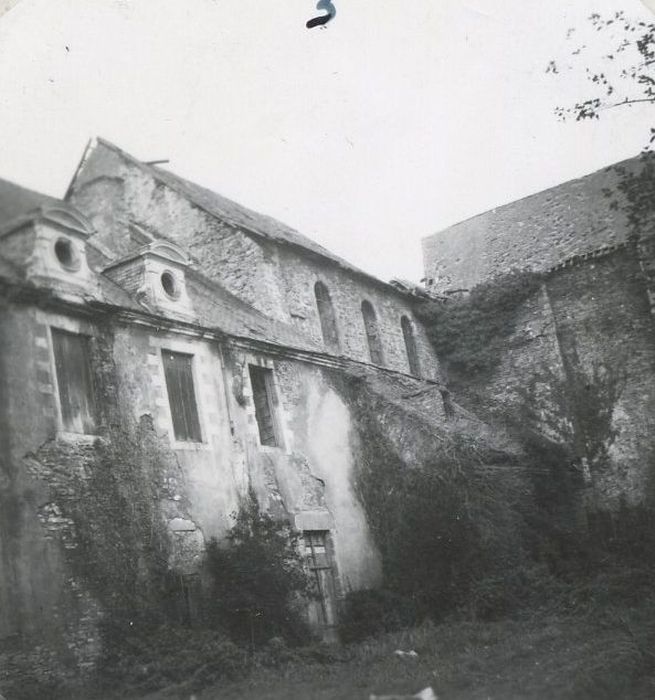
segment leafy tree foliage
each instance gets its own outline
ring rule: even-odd
[[[583,69],[591,89],[590,93],[569,106],[558,106],[555,111],[561,119],[573,118],[577,121],[598,119],[609,109],[655,105],[655,21],[632,20],[621,10],[610,16],[605,16],[595,13],[590,16],[588,28],[602,36],[602,41],[583,44],[576,40],[569,69]],[[655,127],[650,127],[650,132],[639,162],[633,166],[619,165],[611,166],[617,176],[617,187],[604,191],[605,196],[612,199],[610,208],[622,210],[626,215],[632,236],[637,239],[652,222],[655,197],[655,154],[651,151],[655,140]],[[560,68],[554,60],[548,64],[547,72],[560,74]],[[581,33],[575,29],[570,29],[569,37],[572,41]]]
[[[302,599],[311,594],[310,583],[297,547],[297,538],[286,523],[279,522],[260,510],[255,497],[251,495],[234,515],[235,523],[227,537],[227,546],[222,546],[214,539],[207,546],[207,565],[212,581],[211,598],[214,602],[209,613],[219,626],[226,626],[235,641],[258,645],[275,636],[280,636],[292,642],[304,641],[309,635],[304,622]]]
[[[629,19],[622,10],[610,16],[603,16],[595,12],[589,18],[590,28],[604,35],[600,55],[592,55],[592,48],[578,41],[572,52],[575,65],[582,61],[592,63],[594,67],[588,65],[584,68],[586,76],[593,89],[590,97],[578,101],[571,107],[557,107],[556,112],[562,118],[573,117],[577,120],[598,119],[604,110],[643,103],[655,104],[655,22]],[[560,69],[554,60],[548,64],[547,72],[558,73]],[[573,39],[580,33],[572,28],[569,32],[569,38]],[[655,129],[651,128],[650,144],[655,140]]]

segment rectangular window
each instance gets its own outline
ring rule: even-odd
[[[274,407],[276,397],[273,382],[272,370],[256,366],[250,365],[249,369],[256,417],[261,444],[275,447],[281,444],[276,423]]]
[[[62,426],[65,431],[83,434],[94,434],[96,429],[96,399],[91,369],[88,337],[52,328],[53,348],[61,414]]]
[[[192,364],[193,356],[162,349],[162,357],[172,419],[174,433],[176,441],[195,442],[202,442],[202,438],[193,382]]]

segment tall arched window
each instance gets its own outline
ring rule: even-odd
[[[361,309],[369,351],[370,359],[372,363],[380,365],[384,363],[380,333],[375,311],[370,302],[364,300],[361,305]]]
[[[407,316],[403,315],[401,318],[401,326],[406,350],[410,372],[412,375],[419,376],[420,374],[420,367],[417,348],[412,324],[410,320]]]
[[[322,282],[318,281],[314,286],[314,290],[324,343],[329,348],[335,350],[339,350],[339,341],[333,304],[327,287]]]

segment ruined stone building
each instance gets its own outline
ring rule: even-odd
[[[481,214],[428,237],[423,240],[425,275],[432,289],[443,294],[460,294],[513,269],[531,270],[543,275],[540,290],[519,308],[515,330],[505,345],[502,360],[493,375],[471,383],[470,387],[492,416],[512,412],[525,416],[526,399],[535,411],[538,427],[558,440],[570,440],[581,462],[591,504],[614,507],[623,499],[634,504],[653,490],[652,477],[655,466],[655,332],[653,317],[655,298],[655,228],[651,219],[652,205],[645,207],[629,197],[625,186],[635,174],[648,173],[641,158],[634,158]],[[639,217],[634,216],[636,206],[640,206]]]
[[[380,552],[359,486],[359,474],[371,441],[367,428],[374,421],[386,451],[408,468],[429,464],[435,450],[453,436],[485,446],[498,466],[518,452],[502,431],[477,417],[476,408],[449,397],[440,363],[415,312],[421,298],[411,286],[385,284],[288,227],[95,139],[88,147],[61,201],[0,180],[0,668],[33,673],[62,667],[91,669],[100,652],[103,616],[121,605],[114,592],[129,583],[149,606],[149,569],[156,564],[175,574],[180,618],[191,620],[207,541],[225,536],[243,499],[254,493],[260,508],[297,530],[307,564],[320,582],[321,600],[309,601],[307,616],[319,635],[331,636],[341,599],[347,592],[377,586],[381,577]],[[621,359],[628,379],[610,415],[612,439],[606,444],[614,469],[598,491],[635,495],[645,486],[644,437],[654,431],[655,378],[646,240],[633,241],[610,212],[597,209],[592,190],[601,175],[594,175],[471,220],[425,241],[426,272],[438,292],[469,286],[509,267],[536,264],[549,273],[538,297],[527,303],[498,373],[481,388],[489,398],[513,405],[537,362],[565,380],[582,364]],[[544,379],[544,412],[558,412]]]
[[[112,576],[147,578],[146,552],[155,546],[169,569],[177,574],[187,608],[207,540],[225,535],[242,498],[253,491],[262,509],[291,523],[301,535],[309,565],[320,569],[322,601],[309,603],[309,620],[320,633],[334,627],[337,601],[348,591],[375,586],[380,576],[380,558],[356,492],[356,453],[363,436],[355,424],[356,386],[363,380],[385,399],[388,433],[408,460],[417,444],[406,424],[409,411],[428,439],[437,425],[446,425],[437,358],[413,312],[413,296],[366,274],[290,228],[129,155],[99,138],[90,144],[62,201],[2,181],[0,190],[0,651],[24,649],[34,669],[68,654],[77,668],[92,665],[99,646],[98,624],[111,601]]]

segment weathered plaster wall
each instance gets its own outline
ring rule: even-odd
[[[232,383],[234,405],[232,409],[237,434],[243,436],[252,483],[260,501],[271,512],[286,515],[299,530],[331,530],[342,593],[351,588],[371,587],[378,582],[380,569],[379,559],[361,506],[353,490],[356,467],[351,437],[354,427],[349,409],[332,387],[323,370],[304,363],[276,360],[252,353],[233,353],[227,364],[238,373]],[[259,444],[258,432],[247,374],[247,364],[263,365],[273,370],[278,403],[276,410],[283,440],[282,447],[266,447]],[[242,396],[241,405],[234,397]]]
[[[75,673],[88,662],[97,642],[97,609],[95,601],[82,586],[68,564],[65,545],[58,534],[70,524],[53,501],[53,488],[25,459],[54,437],[56,421],[50,358],[47,318],[40,310],[6,306],[0,309],[0,518],[0,682],[11,673],[14,677],[47,678],[54,673]]]
[[[207,538],[223,536],[232,523],[230,517],[252,485],[262,505],[275,515],[286,517],[299,529],[331,530],[342,591],[374,585],[379,581],[380,561],[353,486],[355,466],[350,409],[318,367],[294,361],[284,361],[237,348],[228,349],[198,338],[137,326],[89,321],[28,307],[6,307],[2,319],[2,511],[0,515],[0,553],[3,563],[0,573],[0,637],[13,651],[5,660],[15,682],[22,672],[34,675],[38,653],[44,653],[43,674],[61,675],[61,664],[69,663],[72,674],[86,664],[91,667],[103,641],[97,628],[115,582],[109,574],[144,577],[132,583],[147,592],[148,567],[144,552],[154,545],[159,558],[181,573],[198,571]],[[50,326],[90,336],[93,349],[92,366],[101,412],[96,436],[63,434],[59,426],[56,382],[49,330]],[[174,439],[160,350],[164,349],[193,354],[195,388],[204,442],[182,444]],[[248,375],[248,363],[273,368],[283,444],[279,449],[260,446]],[[155,541],[140,525],[150,522]]]
[[[229,525],[229,514],[237,508],[239,495],[247,484],[243,459],[239,459],[230,430],[218,348],[209,343],[171,333],[155,333],[151,330],[126,326],[115,331],[114,355],[120,386],[121,411],[137,419],[144,414],[152,416],[156,432],[169,446],[179,467],[182,483],[176,484],[178,491],[173,496],[183,501],[191,519],[206,538],[222,535]],[[203,440],[202,444],[175,441],[161,355],[162,349],[193,355],[194,385]]]
[[[572,256],[589,252],[604,245],[611,245],[625,241],[630,233],[624,207],[612,208],[611,204],[615,199],[621,206],[626,203],[616,188],[621,178],[615,169],[610,167],[478,215],[448,228],[423,240],[424,269],[426,277],[434,279],[435,290],[468,288],[495,275],[504,273],[515,267],[544,271]],[[638,168],[638,158],[622,163],[630,172]],[[612,197],[603,196],[606,189],[612,190]]]

